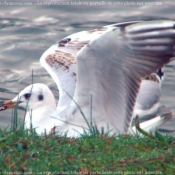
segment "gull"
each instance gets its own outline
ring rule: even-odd
[[[0,110],[9,109],[17,105],[27,106],[27,113],[25,118],[26,128],[29,128],[31,117],[33,126],[39,134],[45,129],[48,131],[56,127],[57,133],[65,133],[70,137],[79,137],[85,131],[87,132],[95,126],[99,131],[102,130],[111,134],[125,134],[130,132],[131,125],[134,115],[144,112],[150,114],[150,106],[154,108],[158,104],[160,96],[160,83],[145,78],[154,75],[155,72],[169,62],[174,55],[175,35],[175,21],[167,20],[157,20],[153,21],[135,21],[115,24],[88,31],[84,31],[73,34],[59,41],[44,52],[40,59],[41,63],[51,76],[58,86],[59,92],[59,100],[56,107],[54,96],[47,86],[39,83],[30,85],[23,90],[12,100],[5,101]],[[165,121],[165,118],[155,117],[159,121]],[[144,104],[145,101],[149,104]]]
[[[161,68],[155,73],[153,73],[145,78],[141,83],[138,95],[137,94],[136,102],[134,107],[133,116],[135,118],[137,114],[141,119],[142,119],[153,116],[158,112],[160,104],[161,90],[161,85],[164,78],[164,73]]]

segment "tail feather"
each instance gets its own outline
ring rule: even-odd
[[[168,121],[173,118],[174,112],[174,111],[171,112],[162,116],[156,116],[153,118],[144,122],[140,123],[140,128],[149,133],[150,133],[154,134],[155,132],[158,128],[160,126]],[[136,126],[132,126],[134,127],[130,127],[129,132],[128,130],[128,134],[135,135],[133,134],[137,134],[141,135],[142,134],[138,132],[136,128]]]

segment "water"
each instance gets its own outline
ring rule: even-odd
[[[175,19],[175,15],[174,11],[175,3],[173,0],[165,1],[167,0],[155,1],[132,1],[129,5],[128,1],[99,1],[86,1],[83,5],[81,1],[77,1],[76,5],[71,1],[62,1],[68,5],[61,5],[57,4],[48,6],[43,1],[39,3],[32,1],[27,5],[22,4],[22,2],[18,1],[18,5],[12,0],[10,4],[5,1],[0,1],[0,62],[0,101],[11,99],[27,85],[31,84],[32,80],[31,75],[34,70],[34,83],[45,83],[51,88],[54,93],[56,98],[58,99],[58,92],[55,84],[48,74],[45,69],[40,66],[39,59],[43,52],[55,42],[73,33],[98,27],[118,22],[133,20],[164,19],[168,18]],[[175,62],[173,62],[165,68],[166,77],[163,84],[162,95],[162,108],[164,112],[168,111],[175,108],[174,100],[175,94],[175,84],[174,80],[175,74],[174,70]],[[10,125],[12,111],[10,110],[0,112],[0,127]],[[168,126],[174,127],[175,122],[169,122]],[[23,119],[24,113],[21,109],[19,115]],[[151,5],[145,4],[146,2]]]

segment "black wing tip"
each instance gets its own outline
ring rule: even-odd
[[[55,43],[58,44],[59,47],[65,47],[65,43],[66,44],[71,41],[71,38],[65,38],[61,40]]]

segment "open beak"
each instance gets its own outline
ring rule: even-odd
[[[13,102],[12,100],[8,100],[6,101],[2,104],[0,104],[0,111],[2,111],[8,109],[13,108],[19,104],[20,103],[22,102],[18,101],[20,102]]]

